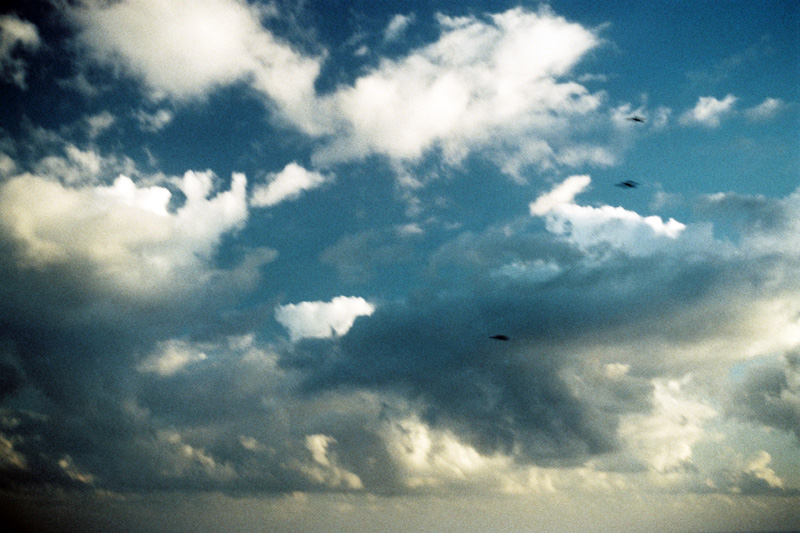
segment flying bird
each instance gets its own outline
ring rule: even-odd
[[[491,339],[503,341],[508,341],[509,339],[509,337],[505,335],[494,335],[490,336]]]
[[[619,182],[615,184],[617,186],[623,188],[631,188],[631,189],[639,187],[639,183],[635,181],[631,180],[624,180],[626,181]]]
[[[626,121],[627,120],[635,122],[642,123],[646,122],[647,121],[643,118],[638,116],[630,116],[632,117],[627,117]]]

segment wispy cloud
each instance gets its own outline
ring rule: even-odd
[[[159,109],[153,112],[148,112],[144,110],[138,110],[134,115],[139,123],[142,130],[155,133],[165,128],[174,119],[174,113],[168,109]]]
[[[37,27],[33,23],[21,19],[15,15],[1,15],[0,20],[0,76],[5,80],[13,83],[23,90],[27,88],[27,63],[19,56],[19,52],[34,52],[39,49],[42,44]]]
[[[750,120],[759,121],[768,120],[776,116],[787,107],[786,103],[780,99],[774,98],[766,98],[762,103],[746,110],[745,113]]]
[[[391,42],[399,39],[410,25],[414,23],[415,19],[415,15],[412,13],[408,15],[397,14],[391,19],[384,32],[384,42]]]
[[[296,199],[304,192],[321,186],[331,181],[333,177],[324,175],[318,172],[310,171],[294,162],[288,164],[279,172],[268,175],[266,184],[259,184],[254,187],[249,204],[255,207],[273,206],[284,201]]]

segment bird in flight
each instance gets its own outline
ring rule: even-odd
[[[503,341],[508,341],[509,339],[509,337],[505,335],[494,335],[490,336],[491,339]]]
[[[639,187],[639,183],[635,181],[631,180],[624,180],[626,181],[619,182],[615,184],[617,186],[623,188],[631,188],[631,189]]]
[[[630,116],[632,117],[627,117],[626,121],[627,120],[635,122],[642,123],[646,122],[647,121],[643,118],[638,116]]]

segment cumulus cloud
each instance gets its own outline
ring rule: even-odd
[[[660,473],[679,472],[693,466],[693,446],[706,437],[704,425],[719,414],[705,402],[686,396],[684,390],[690,378],[685,376],[682,380],[655,380],[653,384],[653,409],[645,414],[637,413],[624,416],[620,427],[620,436],[625,441],[628,452],[633,454],[648,467]]]
[[[738,98],[729,93],[724,99],[720,100],[714,97],[709,96],[705,97],[700,97],[694,108],[685,112],[680,118],[681,125],[695,124],[713,128],[719,126],[722,118],[730,114]]]
[[[247,217],[246,180],[243,174],[233,174],[230,190],[209,197],[216,179],[212,172],[188,172],[176,181],[187,201],[174,212],[168,208],[173,193],[163,186],[140,187],[127,176],[120,176],[110,185],[71,187],[31,174],[24,174],[3,184],[0,190],[0,208],[4,214],[0,221],[3,240],[13,245],[15,259],[21,265],[37,268],[66,264],[89,269],[91,276],[86,281],[129,296],[164,297],[158,293],[186,290],[211,275],[205,266],[223,235],[242,226]]]
[[[599,207],[581,206],[574,203],[574,197],[588,187],[591,181],[590,176],[571,176],[549,192],[542,195],[530,204],[530,213],[535,216],[545,216],[548,230],[556,234],[563,235],[580,248],[587,251],[606,246],[622,250],[635,255],[644,255],[660,250],[664,244],[674,240],[686,229],[685,225],[673,219],[665,222],[658,216],[643,217],[639,214],[620,207],[604,206]]]
[[[194,490],[250,493],[308,491],[557,493],[562,490],[615,491],[646,481],[648,489],[708,478],[720,491],[781,492],[794,482],[777,451],[754,447],[726,472],[698,452],[725,415],[752,429],[798,433],[798,399],[800,191],[779,199],[722,193],[700,201],[701,222],[681,222],[611,205],[580,202],[592,183],[588,175],[571,176],[536,197],[516,218],[486,229],[439,234],[434,222],[397,224],[334,237],[319,258],[350,281],[367,279],[377,267],[415,262],[410,289],[379,305],[354,295],[280,305],[252,301],[213,306],[208,293],[222,279],[245,289],[275,251],[249,251],[237,267],[237,243],[226,242],[248,223],[248,208],[292,200],[332,178],[292,163],[250,190],[242,173],[221,181],[210,170],[171,177],[125,174],[110,181],[106,158],[94,147],[61,142],[56,157],[39,159],[22,174],[15,159],[0,157],[0,303],[0,399],[13,399],[0,414],[0,467],[4,489],[30,483],[129,492]],[[144,131],[157,131],[170,122],[175,105],[238,82],[259,90],[299,129],[325,143],[316,160],[334,162],[376,154],[407,164],[438,150],[453,164],[475,151],[490,147],[512,175],[528,165],[613,164],[614,150],[572,135],[572,124],[608,120],[610,114],[598,111],[603,97],[567,80],[582,58],[600,43],[597,34],[550,13],[516,9],[487,18],[439,16],[439,39],[320,96],[312,87],[320,63],[275,40],[261,25],[263,13],[242,1],[156,2],[128,0],[87,3],[70,11],[82,32],[79,39],[100,58],[140,77],[156,97],[172,98],[165,108],[132,115]],[[708,384],[738,362],[767,357],[771,363],[751,368],[731,388],[731,406]],[[198,28],[210,35],[208,46],[242,54],[226,66],[199,40]],[[102,113],[80,123],[98,135],[114,121]],[[740,222],[724,240],[716,235],[711,221],[728,218]],[[631,108],[623,106],[611,112],[612,128],[636,130],[622,118]],[[640,108],[651,126],[669,110]],[[296,94],[282,70],[300,68]],[[489,339],[498,332],[510,336],[508,343]],[[423,184],[408,171],[408,188]],[[197,62],[200,52],[212,54],[207,65]],[[96,307],[88,318],[76,311]]]
[[[255,207],[273,206],[284,201],[296,199],[305,191],[317,188],[332,179],[320,173],[308,170],[294,162],[286,165],[282,171],[270,174],[267,178],[267,183],[255,186],[251,195],[250,204]]]
[[[485,18],[436,16],[441,32],[437,40],[394,60],[385,60],[372,70],[327,94],[318,94],[314,87],[325,57],[307,55],[274,37],[262,24],[263,13],[241,0],[206,0],[165,4],[151,0],[129,0],[108,4],[93,1],[67,11],[78,29],[78,39],[97,61],[117,65],[141,79],[156,98],[169,97],[179,101],[203,97],[219,87],[243,82],[267,97],[270,107],[301,131],[321,141],[312,158],[318,167],[379,154],[401,162],[413,162],[438,149],[448,163],[457,164],[476,149],[492,154],[505,173],[517,178],[529,164],[540,167],[593,165],[606,166],[617,162],[616,148],[588,141],[573,127],[577,116],[587,128],[602,127],[598,110],[603,102],[603,93],[591,94],[584,86],[566,78],[587,54],[602,43],[596,32],[558,16],[545,8],[536,13],[517,8]],[[399,14],[387,29],[387,38],[403,30],[413,19]]]
[[[506,493],[535,491],[542,486],[547,490],[554,491],[552,481],[546,476],[542,479],[531,480],[529,474],[515,465],[510,455],[482,455],[473,447],[460,441],[452,432],[433,429],[416,417],[390,421],[382,431],[388,451],[399,466],[401,481],[407,489],[415,491],[456,487],[484,487]]]
[[[34,52],[41,46],[41,41],[37,27],[33,23],[21,19],[15,15],[0,15],[0,77],[13,83],[23,90],[27,88],[26,78],[27,74],[27,63],[17,55],[20,50]]]
[[[154,0],[126,0],[109,4],[92,0],[66,12],[78,29],[78,39],[90,52],[96,60],[121,67],[141,79],[157,99],[168,97],[179,101],[203,97],[216,88],[240,82],[248,83],[269,97],[290,118],[310,129],[314,127],[305,107],[313,93],[313,83],[319,71],[319,59],[304,56],[273,36],[261,23],[264,11],[241,0],[218,0],[182,1],[165,3]]]
[[[524,163],[552,164],[554,155],[570,145],[566,131],[572,117],[589,115],[600,105],[600,96],[590,94],[582,85],[561,80],[588,51],[599,45],[600,40],[593,32],[546,11],[534,13],[519,8],[491,16],[487,22],[474,17],[451,18],[440,14],[438,19],[442,32],[438,40],[398,60],[382,62],[378,68],[356,80],[352,87],[345,87],[322,99],[338,127],[338,135],[317,153],[317,161],[334,161],[363,157],[371,153],[383,154],[393,158],[413,161],[434,147],[440,148],[448,161],[457,162],[473,149],[490,144],[503,148],[503,153],[525,154]],[[569,158],[568,164],[586,161],[585,155]],[[532,142],[542,146],[535,151],[524,148]]]
[[[696,479],[695,448],[710,439],[708,427],[722,415],[694,384],[685,372],[726,372],[734,362],[787,349],[800,343],[796,318],[797,287],[792,283],[798,267],[787,249],[763,249],[717,240],[705,225],[687,225],[608,206],[581,206],[574,198],[590,184],[588,177],[574,177],[532,203],[545,218],[544,232],[534,231],[533,222],[496,228],[479,235],[463,234],[431,257],[429,273],[438,283],[404,302],[380,306],[367,321],[356,322],[346,336],[304,348],[325,364],[303,366],[287,354],[285,364],[308,370],[306,387],[316,391],[354,389],[413,398],[421,421],[433,431],[451,431],[460,444],[476,452],[476,464],[495,455],[513,455],[524,462],[565,467],[605,454],[616,461],[596,463],[606,468],[642,469],[666,484]],[[431,484],[435,469],[426,465],[406,482]],[[767,200],[762,215],[780,207],[787,199]],[[765,267],[764,258],[779,253],[781,267]],[[513,340],[498,344],[487,337],[501,331]],[[790,225],[774,230],[788,238]]]
[[[296,341],[305,338],[326,338],[336,335],[340,336],[344,335],[349,331],[358,316],[370,316],[375,310],[375,306],[362,298],[358,297],[339,296],[334,298],[330,302],[316,301],[278,306],[275,311],[275,319],[288,330],[292,341]]]
[[[772,353],[778,347],[798,343],[795,304],[776,314],[771,301],[798,302],[791,261],[779,271],[764,267],[761,252],[744,244],[735,252],[708,243],[690,243],[691,263],[673,246],[646,255],[589,253],[579,243],[524,214],[513,224],[455,238],[431,257],[426,285],[406,299],[375,306],[362,298],[348,297],[278,306],[273,314],[293,340],[314,339],[294,345],[261,343],[254,334],[197,343],[174,335],[140,352],[140,360],[118,356],[107,363],[133,392],[109,418],[86,420],[84,431],[110,431],[156,438],[113,441],[88,450],[70,444],[71,424],[35,422],[26,415],[2,449],[11,470],[13,461],[42,472],[49,458],[70,457],[67,471],[51,460],[61,482],[78,484],[77,475],[111,488],[223,490],[251,492],[304,490],[398,492],[494,491],[506,493],[557,493],[562,490],[613,491],[636,485],[699,490],[707,477],[715,491],[768,493],[790,485],[779,465],[760,454],[725,468],[698,455],[697,448],[714,436],[709,428],[721,415],[688,370],[701,374],[716,366],[726,373],[732,361]],[[795,374],[785,374],[786,384],[769,372],[767,382],[746,378],[740,419],[785,428],[791,423],[791,395]],[[572,205],[589,180],[579,178],[543,203],[545,216],[554,216],[565,205]],[[761,215],[783,209],[781,200],[763,200]],[[145,193],[129,201],[144,205],[164,205]],[[498,344],[487,337],[496,331],[508,334],[512,341]],[[689,226],[669,239],[680,242],[693,230]],[[125,468],[121,464],[137,464],[135,475]],[[662,239],[654,230],[642,239]],[[449,272],[443,281],[436,270]]]

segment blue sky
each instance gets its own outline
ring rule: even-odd
[[[139,0],[63,2],[14,2],[0,14],[0,487],[3,514],[23,526],[116,531],[184,530],[554,530],[780,530],[800,528],[800,137],[800,6],[795,2],[321,2],[247,2],[243,0]]]

